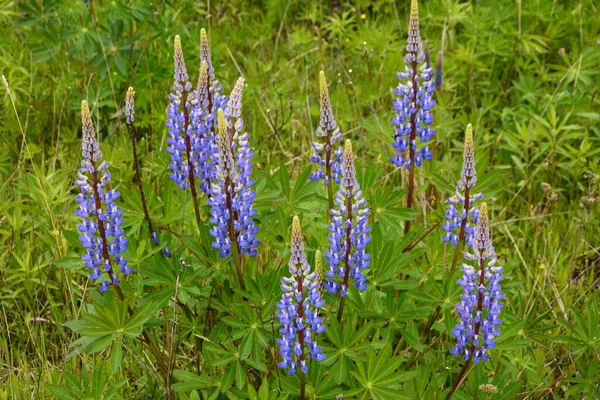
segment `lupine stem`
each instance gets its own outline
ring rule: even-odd
[[[304,318],[304,308],[303,279],[303,275],[299,273],[296,278],[298,288],[298,292],[301,293],[301,298],[297,303],[297,307],[298,319],[302,321]],[[300,364],[305,360],[305,355],[304,351],[305,343],[305,328],[298,330],[298,341],[301,351],[298,360]],[[306,377],[304,372],[300,370],[300,399],[303,400],[305,399],[305,393]],[[302,266],[298,266],[299,271]]]
[[[116,288],[120,298],[123,300],[124,298],[119,286],[114,284],[114,273],[108,250],[108,243],[105,229],[104,222],[99,215],[101,208],[101,200],[98,188],[99,182],[98,173],[94,159],[94,154],[92,150],[90,160],[92,168],[93,190],[95,202],[96,213],[98,224],[98,230],[102,244],[102,255],[108,267],[108,274],[112,285]]]
[[[300,378],[300,400],[305,400],[305,391],[306,381],[306,377],[304,373],[301,373]]]
[[[137,154],[136,137],[136,133],[134,123],[128,124],[132,146],[132,150],[134,162],[134,166],[135,170],[138,189],[140,196],[145,219],[146,219],[151,237],[156,239],[158,241],[153,225],[152,221],[149,215],[146,198],[141,175],[141,170],[140,165]]]
[[[332,135],[331,130],[328,130],[326,138],[325,150],[326,170],[326,176],[330,178],[327,186],[328,196],[328,211],[327,213],[328,219],[330,222],[332,217],[331,215],[331,211],[334,207],[333,179],[332,174],[332,169],[330,164],[331,160],[331,141]]]
[[[231,185],[231,181],[229,177],[225,178],[226,200],[226,204],[231,214],[227,223],[228,225],[228,234],[230,242],[230,248],[238,280],[242,290],[246,290],[242,267],[242,258],[243,256],[240,251],[233,223],[235,216],[235,212],[233,208],[233,200],[229,189]]]
[[[412,113],[410,122],[411,124],[411,130],[409,140],[409,152],[410,166],[406,208],[412,209],[413,203],[414,179],[414,171],[416,167],[415,162],[415,149],[413,144],[416,139],[417,128],[416,123],[416,113]],[[417,76],[418,70],[416,60],[412,64],[413,76],[412,74],[413,94],[412,101],[416,108],[417,101],[418,87]],[[406,235],[410,230],[410,226],[411,220],[405,221],[404,234]]]
[[[346,229],[346,250],[344,259],[345,267],[345,272],[342,290],[344,287],[348,290],[350,270],[350,255],[352,247],[351,239],[352,219],[353,221],[352,208],[352,196],[349,196],[347,202],[348,222],[348,226]],[[341,323],[346,296],[341,297],[340,305],[337,316],[338,323]],[[348,193],[352,193],[352,187],[348,187]]]

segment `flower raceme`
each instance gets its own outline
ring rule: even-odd
[[[252,218],[257,214],[253,207],[255,192],[251,189],[254,183],[251,178],[252,166],[250,158],[253,154],[249,149],[248,134],[242,133],[243,123],[241,116],[241,99],[244,79],[240,78],[233,89],[225,112],[218,108],[218,122],[217,126],[218,134],[218,152],[215,156],[216,160],[216,179],[211,186],[209,202],[211,209],[211,221],[213,228],[210,232],[214,238],[213,247],[220,250],[219,255],[226,258],[232,251],[232,243],[236,246],[235,251],[253,256],[257,256],[257,248],[260,243],[255,236],[259,231]]]
[[[332,220],[329,228],[329,250],[325,255],[330,268],[326,273],[328,280],[324,284],[325,288],[332,294],[340,292],[341,296],[346,296],[351,276],[355,285],[359,290],[367,290],[366,278],[362,271],[370,266],[370,256],[365,249],[370,240],[370,228],[368,224],[368,217],[369,211],[356,177],[351,140],[346,140],[341,169],[341,178],[340,187],[335,200],[335,208],[331,210]]]
[[[311,268],[307,261],[299,219],[296,215],[293,219],[292,230],[291,253],[289,264],[290,277],[282,277],[281,288],[283,292],[281,299],[277,305],[279,310],[278,317],[282,325],[280,332],[282,336],[278,341],[282,360],[279,364],[279,368],[287,368],[290,375],[294,374],[299,369],[305,375],[308,371],[307,360],[311,358],[322,362],[326,357],[315,340],[315,336],[326,329],[322,319],[317,310],[325,304],[321,296],[318,272],[310,272]]]
[[[174,81],[172,91],[169,96],[170,102],[168,106],[166,126],[169,132],[167,151],[171,154],[171,162],[169,166],[172,171],[170,177],[183,191],[189,187],[195,192],[195,178],[200,175],[201,166],[194,150],[200,147],[198,131],[205,128],[200,122],[201,118],[201,108],[197,106],[199,102],[197,94],[192,92],[192,85],[189,80],[182,49],[180,37],[176,34],[174,42]]]
[[[317,171],[310,174],[310,180],[324,180],[325,185],[329,185],[331,178],[338,184],[340,180],[341,156],[344,149],[340,146],[336,147],[336,144],[342,140],[342,134],[334,117],[324,72],[320,71],[320,92],[319,96],[320,108],[320,119],[316,134],[317,138],[323,138],[324,142],[322,143],[315,141],[312,143],[314,151],[310,161],[318,165]]]
[[[459,241],[465,239],[468,245],[472,246],[474,227],[478,223],[479,210],[473,206],[474,202],[481,200],[484,197],[482,193],[474,194],[472,191],[476,184],[477,180],[476,176],[474,150],[474,143],[472,125],[468,124],[466,129],[463,156],[463,163],[460,180],[457,183],[455,195],[447,200],[449,204],[446,210],[445,217],[446,221],[442,226],[446,233],[443,237],[443,241],[452,243],[453,247],[457,245]]]
[[[198,108],[195,111],[199,116],[196,128],[197,134],[199,139],[196,143],[195,151],[201,168],[199,172],[202,179],[201,188],[204,193],[210,196],[210,185],[215,179],[216,169],[213,155],[218,151],[217,147],[215,129],[217,118],[217,109],[221,109],[225,110],[227,102],[227,96],[222,95],[223,89],[220,82],[215,79],[214,68],[212,62],[210,44],[205,30],[201,28],[200,43],[200,56],[201,64],[198,83],[196,90],[196,94],[198,101],[194,106]]]
[[[475,267],[465,263],[463,267],[464,274],[458,281],[464,292],[461,298],[461,303],[456,305],[457,310],[460,320],[452,332],[457,340],[457,345],[449,351],[455,355],[462,355],[465,361],[473,360],[477,364],[480,360],[489,361],[488,350],[494,348],[496,344],[495,339],[502,333],[498,328],[502,321],[498,318],[503,306],[501,302],[505,295],[501,291],[500,282],[503,278],[503,267],[498,265],[491,239],[487,203],[482,203],[479,220],[473,234],[472,253],[465,253],[465,258],[475,263]]]
[[[423,160],[431,160],[432,152],[427,145],[417,146],[417,138],[423,143],[429,142],[436,132],[429,126],[433,123],[432,107],[437,103],[432,98],[432,94],[435,90],[435,85],[432,79],[433,68],[425,62],[425,56],[423,51],[419,29],[419,23],[418,4],[417,0],[412,0],[411,5],[407,51],[405,58],[405,68],[403,72],[399,72],[397,76],[400,81],[394,92],[397,97],[393,103],[396,113],[392,120],[395,130],[393,145],[397,153],[390,161],[398,167],[405,167],[408,171],[415,164],[421,167]]]
[[[82,144],[82,159],[76,184],[82,192],[75,198],[80,207],[74,212],[83,220],[78,227],[80,234],[79,238],[86,252],[82,256],[85,266],[91,270],[90,279],[95,280],[104,276],[109,277],[101,281],[100,291],[105,292],[112,285],[118,285],[119,281],[113,266],[118,264],[123,275],[130,274],[133,270],[128,265],[127,259],[122,258],[127,246],[127,238],[123,237],[122,220],[122,211],[117,206],[115,202],[120,196],[119,192],[108,187],[111,180],[107,161],[101,161],[102,155],[96,137],[90,112],[87,101],[82,100],[82,123],[83,127]]]

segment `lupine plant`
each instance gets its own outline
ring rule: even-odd
[[[320,71],[319,78],[319,96],[320,114],[319,125],[316,131],[317,138],[322,138],[323,142],[317,141],[312,141],[312,146],[314,151],[311,157],[311,162],[317,164],[317,170],[310,174],[310,179],[315,180],[323,180],[328,192],[329,210],[334,209],[334,190],[332,180],[336,183],[340,183],[341,177],[341,166],[343,149],[341,145],[336,144],[341,141],[343,136],[334,116],[326,79],[324,71]]]
[[[203,110],[198,106],[199,100],[197,94],[193,92],[186,67],[180,38],[178,34],[174,40],[174,80],[172,91],[169,95],[170,102],[168,106],[166,126],[169,132],[167,151],[171,154],[171,162],[169,166],[172,172],[170,177],[182,190],[190,188],[197,224],[201,227],[201,218],[199,209],[197,189],[197,180],[201,175],[202,168],[196,151],[201,145],[201,138],[197,132],[206,128],[201,123]]]
[[[242,266],[242,258],[245,253],[256,257],[259,242],[256,236],[258,229],[253,219],[257,212],[253,208],[255,193],[252,189],[254,183],[251,177],[252,169],[252,164],[250,160],[253,154],[249,148],[248,133],[242,133],[243,123],[241,116],[241,104],[244,79],[240,76],[231,94],[225,112],[218,108],[218,136],[217,141],[218,152],[214,156],[216,160],[216,178],[211,187],[209,202],[211,210],[213,228],[210,232],[214,238],[213,247],[220,250],[219,255],[224,258],[232,253],[236,267],[240,287],[245,288]]]
[[[502,333],[498,327],[502,322],[499,318],[499,314],[503,307],[502,301],[505,295],[501,292],[500,282],[503,278],[503,267],[499,265],[491,238],[487,203],[482,203],[478,222],[473,235],[472,250],[465,253],[465,258],[474,264],[464,263],[463,268],[464,273],[458,282],[462,289],[461,302],[455,306],[460,320],[451,333],[457,338],[456,346],[450,350],[451,354],[461,356],[465,362],[463,367],[446,399],[450,398],[464,379],[471,362],[489,361],[488,351],[496,346],[496,338]]]
[[[452,273],[457,264],[458,256],[462,247],[462,242],[465,241],[469,247],[472,247],[474,228],[477,225],[479,210],[473,205],[484,197],[482,193],[474,193],[473,191],[477,181],[475,165],[475,148],[473,134],[472,125],[468,124],[466,130],[464,142],[463,163],[460,178],[456,186],[455,195],[447,199],[448,204],[445,215],[446,222],[441,226],[447,232],[443,236],[443,242],[450,243],[456,248],[451,270]]]
[[[101,278],[100,292],[106,292],[111,285],[116,287],[120,297],[124,297],[119,287],[116,266],[123,275],[129,275],[133,270],[123,256],[127,246],[128,241],[121,226],[122,222],[122,211],[118,207],[115,201],[120,197],[120,193],[114,189],[110,189],[111,174],[108,170],[108,162],[102,160],[102,154],[96,136],[87,100],[83,100],[81,104],[82,132],[82,156],[81,167],[77,174],[76,184],[81,191],[76,200],[79,205],[76,213],[82,220],[78,228],[80,234],[79,238],[86,252],[82,256],[85,266],[92,271],[89,276],[93,281]]]
[[[292,235],[290,252],[289,269],[290,276],[284,276],[281,282],[282,296],[277,306],[279,310],[277,314],[282,326],[280,332],[282,336],[278,341],[282,360],[279,364],[280,368],[288,369],[288,374],[293,375],[299,368],[301,376],[300,398],[305,399],[305,386],[309,360],[323,361],[326,357],[316,340],[316,335],[325,331],[323,320],[319,315],[319,310],[325,303],[322,298],[318,271],[311,271],[304,248],[304,242],[299,218],[294,216],[292,226]]]
[[[395,132],[393,145],[396,153],[390,160],[396,167],[403,168],[409,171],[406,207],[412,209],[413,199],[415,166],[420,167],[424,161],[432,159],[432,152],[427,145],[436,132],[430,126],[433,122],[432,107],[437,103],[432,98],[432,94],[435,90],[435,85],[432,79],[433,68],[426,63],[420,34],[418,0],[412,0],[408,30],[408,38],[407,53],[404,59],[405,64],[404,71],[396,73],[400,82],[394,91],[396,98],[393,104],[396,113],[392,120]],[[406,220],[404,234],[408,233],[410,226],[410,220]],[[423,144],[419,147],[417,143],[417,138]]]
[[[340,186],[335,201],[335,208],[331,210],[332,219],[329,229],[329,251],[325,253],[330,268],[326,273],[328,280],[324,284],[325,288],[332,294],[339,294],[342,298],[338,313],[338,321],[341,321],[345,300],[349,286],[352,282],[359,291],[367,290],[366,277],[362,271],[370,266],[370,255],[366,251],[366,246],[370,240],[370,229],[368,219],[369,212],[359,184],[357,180],[351,141],[347,139],[345,145],[341,170],[341,176]]]

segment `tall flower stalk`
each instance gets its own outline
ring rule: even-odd
[[[482,199],[483,193],[473,193],[477,180],[475,166],[474,143],[472,125],[468,124],[466,129],[465,136],[463,156],[463,164],[460,178],[457,183],[455,195],[446,200],[449,204],[446,209],[445,218],[446,222],[442,226],[446,232],[442,241],[451,243],[455,248],[454,255],[450,272],[452,273],[456,267],[463,245],[466,242],[471,248],[473,238],[474,228],[477,224],[479,214],[479,210],[474,207],[474,203]]]
[[[293,375],[300,368],[301,377],[300,399],[305,399],[305,375],[308,371],[307,361],[311,358],[322,362],[326,357],[316,342],[315,336],[324,331],[326,327],[323,323],[323,319],[319,316],[318,309],[324,305],[317,272],[311,272],[311,267],[306,258],[300,222],[298,217],[294,215],[292,227],[291,254],[289,264],[290,277],[282,277],[281,288],[283,292],[281,299],[277,305],[279,310],[278,317],[282,325],[280,332],[282,336],[278,341],[282,360],[279,364],[280,368],[288,369],[288,374]]]
[[[137,185],[141,200],[145,219],[148,225],[150,235],[155,246],[160,246],[157,232],[155,229],[149,214],[145,193],[142,180],[140,163],[137,154],[136,133],[134,121],[135,121],[135,113],[134,100],[135,92],[133,87],[129,87],[126,96],[124,112],[126,118],[126,122],[129,129],[130,138],[132,145],[132,151],[136,176]],[[171,254],[166,246],[162,250],[165,257],[171,257]]]
[[[196,90],[198,101],[196,105],[200,116],[196,128],[199,139],[195,150],[198,156],[200,167],[200,174],[202,179],[200,186],[204,193],[210,197],[210,185],[215,179],[216,170],[214,156],[217,151],[217,140],[215,130],[217,119],[217,109],[221,109],[225,110],[227,102],[227,96],[222,95],[223,89],[219,81],[215,79],[214,68],[212,62],[210,44],[205,30],[201,28],[200,43],[200,55],[201,65],[198,82]]]
[[[395,127],[394,146],[396,153],[391,161],[396,167],[403,167],[409,171],[409,177],[406,206],[412,209],[414,186],[414,165],[420,167],[424,160],[431,160],[432,152],[426,143],[419,148],[417,144],[417,138],[423,143],[430,141],[436,132],[429,126],[433,123],[433,116],[430,109],[436,104],[431,95],[435,90],[435,86],[432,80],[432,68],[426,63],[421,41],[419,26],[418,0],[412,0],[408,31],[408,38],[407,53],[404,58],[405,66],[404,72],[400,72],[396,75],[400,81],[394,92],[397,97],[393,103],[396,113],[392,121]],[[410,221],[406,221],[404,231],[406,235],[410,229]]]
[[[195,150],[199,147],[200,138],[197,131],[202,127],[200,123],[202,110],[197,106],[198,102],[197,94],[193,92],[186,69],[180,37],[176,34],[174,42],[174,78],[173,89],[169,96],[171,100],[168,107],[166,127],[169,131],[167,151],[171,154],[171,162],[169,166],[172,171],[170,178],[183,190],[190,188],[198,228],[202,227],[198,201],[197,186],[196,180],[200,175],[201,166]]]
[[[110,286],[114,286],[120,298],[124,299],[114,267],[119,266],[120,274],[127,275],[133,271],[123,257],[128,241],[123,235],[122,222],[122,211],[117,206],[115,202],[120,196],[119,192],[114,189],[109,189],[111,175],[108,170],[108,163],[102,160],[102,152],[100,151],[87,101],[83,99],[81,107],[83,131],[82,138],[82,159],[76,182],[81,191],[76,200],[80,207],[74,212],[83,220],[78,227],[80,234],[79,239],[85,249],[82,259],[86,267],[92,270],[89,276],[91,280],[108,277],[101,280],[100,292],[106,292]]]
[[[332,219],[329,229],[329,250],[325,255],[330,268],[326,273],[328,279],[324,286],[331,294],[339,294],[341,298],[337,319],[341,322],[347,291],[352,279],[355,286],[362,291],[367,290],[366,277],[362,271],[370,266],[370,255],[366,251],[366,246],[370,241],[370,228],[368,224],[368,217],[369,211],[357,180],[351,141],[346,139],[342,162],[340,187],[335,200],[335,208],[331,210]]]
[[[209,202],[211,209],[211,221],[213,228],[210,232],[215,239],[212,246],[220,250],[219,255],[225,257],[232,253],[236,267],[240,288],[245,289],[243,277],[243,253],[255,257],[258,253],[257,248],[260,243],[255,235],[259,232],[253,219],[256,214],[253,205],[255,194],[253,190],[254,182],[251,177],[253,152],[250,150],[248,133],[243,133],[243,121],[241,117],[242,95],[245,80],[240,76],[229,98],[225,111],[217,109],[218,121],[217,128],[218,132],[217,145],[218,151],[214,156],[216,160],[216,178],[211,187]]]
[[[324,71],[320,71],[320,90],[319,94],[320,112],[320,116],[319,125],[316,131],[317,138],[323,138],[323,142],[314,141],[312,142],[314,152],[311,157],[311,161],[319,166],[317,170],[309,175],[311,180],[318,180],[323,179],[325,185],[328,191],[328,217],[330,214],[330,210],[334,208],[334,191],[331,182],[332,178],[336,183],[340,183],[341,163],[343,148],[335,145],[342,140],[342,134],[334,117]]]
[[[483,202],[479,219],[473,235],[472,252],[465,253],[465,258],[473,262],[475,266],[464,263],[463,268],[464,274],[458,281],[464,292],[461,298],[461,303],[456,305],[457,310],[460,320],[452,332],[457,340],[456,346],[450,350],[451,354],[461,356],[465,363],[446,399],[451,397],[464,380],[470,364],[489,360],[488,351],[496,346],[496,339],[501,333],[498,328],[502,321],[498,318],[503,306],[502,302],[504,295],[501,291],[500,283],[503,278],[503,267],[498,265],[494,248],[491,239],[487,204]]]

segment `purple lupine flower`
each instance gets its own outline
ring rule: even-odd
[[[170,102],[168,106],[166,127],[169,131],[167,150],[171,155],[171,162],[169,166],[172,171],[170,177],[180,188],[184,190],[190,187],[195,194],[195,177],[200,175],[201,166],[194,150],[199,147],[199,141],[198,130],[201,125],[200,120],[202,116],[202,111],[197,105],[199,101],[196,93],[192,91],[192,85],[189,80],[183,54],[180,37],[176,34],[174,42],[174,79],[173,90],[169,95]]]
[[[216,179],[211,186],[211,196],[208,201],[211,208],[211,223],[213,227],[210,232],[215,239],[212,246],[220,250],[219,255],[224,258],[232,252],[231,244],[235,242],[237,251],[254,256],[258,255],[257,248],[260,243],[256,237],[258,230],[253,220],[257,212],[253,208],[255,193],[252,189],[253,182],[251,178],[252,165],[249,159],[252,154],[248,147],[248,133],[241,134],[243,123],[240,117],[241,113],[241,97],[244,81],[241,77],[236,84],[230,98],[226,112],[218,108],[218,153],[214,155],[216,159]]]
[[[223,95],[223,89],[220,81],[215,78],[214,68],[212,62],[210,43],[208,37],[204,28],[201,29],[200,46],[200,58],[201,62],[206,62],[208,67],[208,73],[210,93],[210,102],[215,121],[216,119],[216,108],[226,109],[225,108],[227,100],[227,96]]]
[[[192,112],[198,115],[194,129],[198,140],[194,141],[195,146],[194,150],[198,160],[199,167],[198,176],[202,178],[200,185],[201,189],[205,194],[210,195],[210,183],[215,180],[216,169],[213,155],[217,151],[213,125],[215,117],[211,100],[208,66],[207,62],[202,60],[197,88],[195,94],[198,100]]]
[[[460,179],[457,184],[455,195],[447,200],[449,204],[446,209],[445,218],[445,222],[442,226],[446,233],[442,238],[444,242],[450,242],[454,247],[458,244],[460,240],[465,239],[467,244],[472,247],[473,232],[478,220],[479,210],[472,205],[483,198],[483,193],[473,194],[472,191],[476,184],[477,180],[476,176],[474,150],[474,143],[472,125],[468,124],[466,129],[463,156],[463,165]]]
[[[201,187],[204,193],[210,196],[210,185],[216,178],[216,165],[213,155],[218,152],[215,128],[217,117],[217,109],[221,109],[225,110],[228,97],[222,94],[223,89],[219,81],[215,79],[214,68],[212,62],[210,44],[205,30],[201,28],[200,43],[200,54],[201,64],[199,80],[196,91],[198,99],[197,107],[200,114],[199,123],[197,126],[198,141],[196,151],[201,169],[199,173],[202,178]]]
[[[357,180],[351,141],[346,139],[341,170],[342,176],[339,189],[335,201],[336,208],[331,210],[332,219],[329,229],[329,251],[324,254],[331,268],[326,273],[328,280],[323,286],[331,293],[335,294],[339,292],[345,297],[351,276],[356,287],[360,290],[367,290],[366,278],[361,271],[370,266],[370,254],[366,253],[365,247],[371,240],[368,219],[369,210]]]
[[[293,375],[298,369],[304,374],[308,373],[307,360],[311,358],[322,362],[326,357],[315,339],[316,334],[322,333],[326,327],[323,323],[323,319],[319,316],[318,309],[324,305],[324,301],[321,296],[319,281],[317,272],[311,272],[306,257],[299,218],[294,215],[292,227],[291,255],[289,263],[290,277],[282,277],[281,288],[283,292],[282,297],[277,306],[279,310],[278,317],[282,325],[280,332],[282,336],[278,341],[280,348],[280,354],[283,360],[279,364],[279,368],[288,368],[289,375]]]
[[[117,206],[115,202],[120,196],[118,191],[108,188],[111,178],[106,160],[101,162],[102,155],[95,134],[91,115],[87,101],[82,100],[82,123],[83,127],[82,144],[82,159],[76,184],[82,192],[75,198],[80,207],[74,213],[83,220],[78,227],[80,234],[79,239],[86,251],[82,256],[85,266],[91,270],[90,279],[95,280],[102,277],[105,272],[109,279],[102,279],[100,288],[100,292],[105,292],[111,284],[118,285],[119,281],[113,268],[115,264],[120,266],[120,272],[125,275],[130,274],[133,270],[123,256],[127,246],[127,238],[123,237],[122,220],[122,211]]]
[[[505,295],[501,291],[500,282],[503,278],[503,267],[498,265],[493,245],[491,240],[487,204],[483,203],[481,207],[481,214],[474,235],[472,253],[464,253],[467,260],[475,261],[476,267],[463,263],[463,277],[458,281],[464,292],[461,298],[461,303],[456,305],[457,310],[460,320],[452,332],[457,339],[457,345],[449,352],[454,355],[462,355],[465,361],[472,360],[476,363],[489,360],[487,351],[495,347],[497,338],[501,332],[498,328],[502,321],[498,318],[503,306],[501,302]]]
[[[324,72],[320,70],[320,93],[319,97],[320,107],[320,116],[319,125],[316,131],[317,138],[324,138],[324,142],[313,141],[312,145],[314,152],[311,157],[311,162],[318,165],[317,171],[313,172],[309,176],[311,180],[324,180],[325,185],[329,185],[330,180],[333,179],[336,183],[340,183],[341,161],[343,150],[342,146],[335,145],[342,140],[342,134],[334,117]]]
[[[433,154],[426,144],[419,148],[417,144],[417,138],[424,143],[432,139],[435,132],[430,126],[434,120],[430,109],[437,103],[432,98],[432,94],[435,90],[435,86],[432,80],[432,69],[428,63],[424,62],[425,56],[423,52],[419,29],[418,0],[412,0],[409,27],[407,53],[404,59],[405,63],[404,72],[400,72],[396,75],[401,81],[394,91],[397,98],[393,103],[396,113],[392,121],[395,127],[394,146],[396,153],[391,162],[398,167],[404,167],[409,171],[412,167],[414,162],[418,167],[422,165],[423,160],[430,160]]]
[[[129,87],[126,95],[124,113],[126,116],[126,122],[128,126],[130,134],[130,138],[132,143],[132,150],[137,181],[145,219],[146,219],[152,239],[152,241],[155,246],[159,246],[159,239],[149,214],[144,190],[142,181],[140,164],[137,155],[136,136],[136,132],[134,123],[135,119],[134,114],[135,113],[134,100],[135,92],[133,87]],[[169,258],[172,256],[168,248],[164,247],[162,250],[164,255]]]

